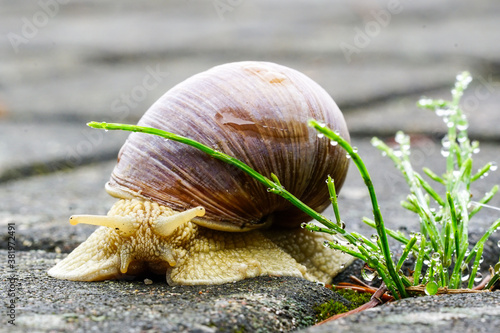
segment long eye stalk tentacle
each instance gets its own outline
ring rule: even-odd
[[[130,236],[134,234],[138,228],[137,220],[132,217],[128,216],[112,216],[90,215],[74,215],[70,217],[70,224],[75,225],[80,224],[88,224],[92,225],[103,226],[116,229],[116,230],[120,231],[123,236]]]
[[[204,207],[199,206],[188,210],[168,217],[163,216],[158,218],[155,222],[153,227],[156,234],[163,236],[168,236],[173,233],[175,229],[191,220],[196,217],[200,217],[205,215],[205,211]]]

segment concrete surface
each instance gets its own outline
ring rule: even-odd
[[[29,2],[0,0],[0,150],[0,227],[2,264],[0,268],[2,291],[9,287],[8,246],[8,224],[16,224],[16,270],[19,286],[16,301],[16,326],[9,326],[7,317],[2,311],[0,331],[55,331],[168,332],[172,331],[209,332],[292,331],[312,324],[313,304],[336,295],[321,286],[290,278],[266,277],[219,287],[170,287],[158,278],[146,285],[143,278],[105,283],[77,283],[50,279],[44,272],[92,233],[93,226],[70,226],[67,219],[73,213],[105,214],[114,201],[103,189],[126,134],[87,129],[87,121],[136,122],[146,109],[169,88],[193,74],[225,62],[244,60],[274,61],[298,69],[317,81],[331,94],[344,112],[352,137],[372,175],[387,225],[397,230],[417,226],[415,217],[398,206],[405,196],[407,187],[389,160],[383,158],[368,142],[375,135],[387,140],[400,128],[412,134],[415,150],[411,158],[417,169],[427,165],[438,172],[445,166],[439,151],[439,140],[446,131],[441,121],[429,112],[414,107],[421,95],[447,99],[456,74],[467,69],[475,77],[461,104],[470,119],[470,137],[482,141],[475,168],[491,160],[499,161],[500,45],[498,41],[500,4],[493,0],[397,1],[303,1],[234,1],[222,0],[120,1],[44,0]],[[427,297],[397,302],[311,331],[360,331],[367,327],[423,332],[438,331],[494,331],[498,324],[498,292],[490,295]],[[360,222],[363,216],[370,216],[369,196],[353,166],[340,196],[341,213],[349,229],[369,234],[374,232]],[[475,240],[491,222],[499,217],[499,211],[488,209],[476,217],[470,227]],[[496,245],[500,236],[496,232],[485,251],[484,267],[498,261],[500,250]],[[476,198],[500,181],[499,172],[477,183],[474,192]],[[8,307],[10,298],[7,293],[1,298]],[[498,196],[491,204],[500,206]],[[359,273],[353,268],[347,273]]]

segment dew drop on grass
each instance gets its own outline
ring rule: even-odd
[[[483,179],[489,175],[489,174],[490,173],[486,172],[480,176],[480,179]]]
[[[331,140],[330,143],[330,145],[335,146],[339,145],[338,144],[338,142],[334,140]]]
[[[496,171],[498,168],[498,166],[496,162],[490,162],[490,166],[491,164],[490,169],[492,171]]]
[[[346,153],[346,158],[349,159],[351,158],[351,155],[348,153]]]
[[[500,239],[497,244],[498,247],[500,247]]]
[[[466,141],[467,140],[467,136],[466,132],[460,132],[457,136],[457,141],[460,143],[462,143]]]
[[[500,273],[500,262],[499,262],[495,265],[494,270],[495,273]]]
[[[435,281],[431,281],[427,283],[425,289],[425,294],[428,295],[436,295],[438,291],[438,285]]]
[[[461,280],[464,282],[468,280],[469,276],[468,272],[469,268],[467,264],[464,261],[461,265],[462,276]]]
[[[421,98],[418,102],[419,105],[424,106],[428,106],[432,104],[432,100],[427,98]]]
[[[329,241],[325,241],[324,240],[323,245],[325,248],[329,248],[330,246],[330,242]]]
[[[400,144],[402,144],[405,140],[405,136],[403,132],[399,131],[399,133],[398,131],[395,137],[395,141]]]
[[[444,157],[448,157],[450,153],[449,151],[450,150],[444,147],[442,147],[441,151],[441,155]]]
[[[446,135],[442,138],[441,142],[443,147],[449,148],[451,144],[451,143],[447,135]]]
[[[322,137],[323,139],[324,135],[323,133],[319,133],[318,132],[317,137],[321,139]]]
[[[447,110],[443,109],[436,109],[436,111],[435,111],[437,116],[442,117],[448,114]]]
[[[301,223],[300,227],[302,228],[306,228],[307,224],[308,223],[304,222],[302,223]]]
[[[370,238],[371,241],[376,243],[379,239],[378,235],[374,234],[372,234]]]
[[[355,154],[356,153],[358,152],[358,148],[357,147],[353,147],[352,150]]]
[[[482,277],[482,273],[478,272],[475,277],[474,280],[474,282],[478,283],[482,281],[483,275]]]
[[[458,120],[457,125],[457,129],[460,131],[464,131],[468,129],[468,123],[466,118],[464,117],[466,116],[463,116]]]
[[[477,148],[474,148],[472,152],[475,154],[478,154],[480,152],[480,148],[479,147],[475,147]]]
[[[361,274],[364,280],[368,282],[369,282],[373,281],[376,276],[376,273],[372,271],[368,270],[364,268],[361,270]]]

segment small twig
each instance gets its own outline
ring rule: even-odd
[[[316,324],[317,325],[321,325],[327,322],[331,321],[353,314],[358,313],[364,310],[368,309],[373,308],[380,304],[383,304],[383,300],[381,299],[385,292],[388,290],[384,283],[382,284],[378,290],[373,294],[370,300],[366,303],[357,308],[350,311],[333,316]]]
[[[356,283],[367,288],[372,288],[372,287],[366,284],[366,283],[355,276],[350,274],[349,279],[355,283]]]
[[[378,291],[376,289],[369,287],[360,286],[351,284],[343,284],[335,285],[335,289],[347,289],[365,293],[374,294]],[[394,297],[384,293],[380,298],[385,302],[390,301],[394,301]]]
[[[481,282],[481,283],[471,289],[475,290],[483,290],[491,279],[491,275],[487,275]]]
[[[471,293],[477,293],[490,292],[490,290],[478,290],[465,288],[459,289],[450,289],[446,287],[440,287],[437,292],[436,295],[445,294],[450,294]],[[425,285],[417,285],[419,286],[414,286],[406,287],[406,290],[411,292],[415,292],[423,294],[425,294]]]

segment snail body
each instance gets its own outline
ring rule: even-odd
[[[108,193],[120,199],[104,217],[86,215],[72,216],[71,224],[86,223],[101,226],[83,243],[48,272],[53,277],[71,280],[93,281],[119,277],[125,274],[136,274],[146,270],[166,275],[169,284],[218,284],[267,274],[295,276],[327,282],[351,257],[323,247],[324,236],[307,232],[298,226],[311,219],[286,200],[267,191],[264,186],[239,169],[215,159],[192,147],[142,133],[132,133],[120,150],[117,163],[106,186]],[[316,211],[323,211],[329,204],[329,194],[324,182],[328,175],[332,175],[338,192],[347,174],[348,160],[342,149],[317,136],[314,130],[307,127],[307,120],[311,118],[320,120],[345,138],[349,137],[343,116],[333,100],[320,86],[303,74],[287,67],[265,62],[239,62],[218,66],[194,76],[175,86],[153,104],[137,125],[157,128],[191,138],[241,160],[263,175],[276,174],[285,188]]]

